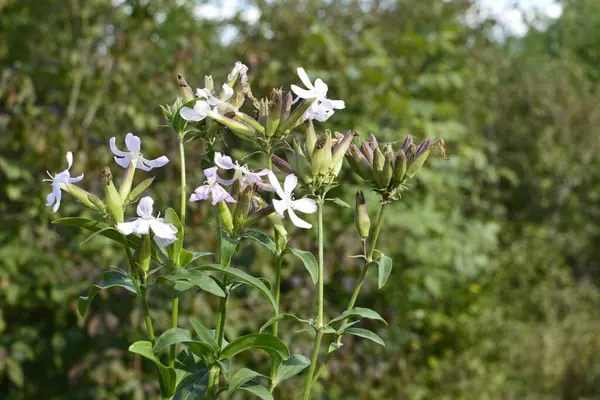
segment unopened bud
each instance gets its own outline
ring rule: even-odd
[[[230,232],[234,231],[233,219],[230,211],[225,201],[218,201],[217,204],[217,208],[222,227],[227,231]]]
[[[398,183],[401,183],[406,173],[407,167],[407,160],[406,155],[401,148],[397,153],[395,162],[393,179]]]
[[[309,157],[313,157],[312,156],[317,139],[317,137],[312,119],[309,119],[308,124],[306,129],[305,142],[305,147]]]
[[[284,134],[294,128],[301,120],[306,111],[309,109],[315,100],[314,98],[310,99],[303,99],[296,107],[291,113],[287,119],[283,121],[280,127],[280,131]]]
[[[376,173],[380,173],[383,169],[385,162],[385,157],[382,151],[378,148],[378,147],[374,149],[373,164],[373,168]]]
[[[262,126],[266,135],[267,133],[267,121],[269,113],[268,101],[265,99],[261,99],[259,103],[258,119],[258,123]]]
[[[386,188],[390,183],[393,175],[394,169],[395,156],[391,150],[390,152],[384,151],[385,160],[384,165],[380,175],[381,175],[380,182],[382,188]]]
[[[372,133],[369,137],[368,142],[369,145],[374,152],[377,147],[378,149],[378,142],[376,138]]]
[[[106,207],[102,201],[94,195],[79,187],[68,183],[64,184],[63,188],[67,191],[74,197],[87,207],[94,210],[102,212],[106,210]]]
[[[281,114],[283,98],[281,89],[273,89],[270,98],[268,102],[268,114],[265,133],[267,137],[272,137],[275,133],[280,123]]]
[[[236,111],[235,114],[236,118],[237,118],[244,123],[248,125],[257,131],[263,133],[265,130],[264,126],[258,121],[246,114],[242,112]]]
[[[210,115],[212,119],[228,128],[237,136],[243,139],[248,139],[253,137],[255,133],[255,130],[249,126],[242,123],[218,114],[214,113]]]
[[[318,137],[313,154],[311,158],[311,166],[312,176],[315,177],[321,174],[326,174],[331,167],[332,161],[332,142],[329,131],[325,131],[327,132]]]
[[[374,154],[374,150],[372,149],[367,141],[362,141],[360,149],[361,151],[368,161],[370,165],[373,165]]]
[[[433,140],[428,138],[423,142],[415,152],[415,155],[413,160],[409,165],[406,172],[406,176],[409,178],[413,177],[423,165],[428,157],[433,144]]]
[[[283,99],[281,107],[280,125],[289,118],[290,113],[293,100],[293,97],[291,92],[287,92],[287,93]]]
[[[105,167],[103,170],[103,179],[107,208],[108,212],[116,223],[123,222],[124,220],[124,215],[123,204],[121,199],[112,181],[112,176],[111,171],[109,167]]]
[[[362,191],[358,191],[356,195],[355,218],[355,225],[359,234],[362,239],[369,237],[370,227],[370,219],[368,213],[365,199],[364,195]]]
[[[281,158],[275,155],[273,155],[271,159],[273,164],[283,172],[289,174],[294,172],[292,166],[287,162]]]
[[[253,191],[252,186],[247,186],[244,191],[240,193],[239,198],[236,204],[236,207],[234,215],[234,225],[237,230],[243,228],[245,221],[250,209],[252,199]]]
[[[303,182],[308,183],[312,180],[311,175],[311,166],[301,146],[298,141],[294,139],[293,144],[293,150],[288,150],[287,152],[293,171]]]
[[[180,91],[181,96],[183,99],[184,103],[186,103],[194,99],[195,98],[194,93],[192,89],[187,83],[185,79],[182,75],[177,75]]]
[[[401,148],[407,156],[408,156],[411,145],[413,145],[413,138],[411,135],[407,135],[403,142],[401,146]]]
[[[353,136],[353,132],[349,131],[344,135],[336,131],[336,137],[338,138],[338,142],[336,145],[332,155],[332,163],[335,165],[342,161],[349,147],[352,142]]]

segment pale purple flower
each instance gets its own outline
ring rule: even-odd
[[[231,157],[224,155],[219,152],[215,152],[214,161],[219,168],[226,170],[234,170],[234,174],[232,178],[233,179],[225,180],[217,176],[217,181],[222,184],[227,185],[231,185],[237,180],[238,180],[242,189],[247,185],[262,182],[261,176],[267,175],[269,172],[268,168],[257,172],[250,171],[247,165],[240,165],[236,160],[234,163]]]
[[[138,169],[145,171],[149,171],[155,168],[161,167],[167,164],[169,160],[166,156],[162,156],[156,159],[152,160],[145,159],[140,152],[141,146],[141,141],[139,137],[130,133],[128,133],[125,138],[125,142],[128,152],[120,151],[116,146],[116,138],[112,137],[110,140],[110,146],[111,150],[115,155],[114,160],[120,167],[127,168],[131,162]]]
[[[297,177],[293,174],[286,175],[283,188],[281,186],[277,178],[273,172],[269,171],[268,176],[271,184],[280,198],[280,200],[274,199],[273,201],[273,205],[278,215],[282,218],[284,217],[284,212],[287,211],[292,223],[298,227],[308,229],[312,227],[311,224],[299,218],[294,211],[296,210],[306,214],[314,213],[318,209],[315,200],[306,197],[296,200],[293,197],[293,192],[298,183]]]
[[[195,189],[194,193],[190,197],[190,201],[193,202],[203,200],[207,200],[209,197],[212,198],[212,204],[215,205],[220,201],[225,201],[230,203],[234,203],[237,201],[218,183],[217,167],[212,167],[204,170],[204,174],[208,178],[205,184]]]
[[[345,109],[345,104],[343,100],[331,100],[327,98],[328,86],[319,78],[315,81],[314,86],[303,68],[297,68],[297,72],[301,80],[307,89],[300,88],[299,86],[291,85],[291,89],[299,98],[306,99],[316,99],[311,106],[306,112],[304,118],[315,119],[322,122],[326,120],[333,114],[335,109]]]
[[[149,234],[150,230],[154,233],[154,239],[156,243],[162,247],[165,247],[177,240],[176,234],[178,230],[173,224],[165,223],[164,219],[159,217],[152,217],[154,200],[150,197],[146,196],[139,201],[137,208],[137,212],[138,218],[133,221],[118,223],[117,230],[125,235],[129,235],[133,233],[137,233],[141,235]]]
[[[84,176],[83,174],[75,178],[71,178],[69,171],[72,165],[73,161],[73,156],[70,151],[66,153],[66,158],[68,162],[68,166],[67,169],[53,176],[47,170],[47,173],[50,177],[50,179],[45,179],[42,181],[51,181],[52,192],[47,196],[47,202],[46,206],[53,206],[53,212],[55,212],[59,209],[62,195],[61,189],[64,189],[64,185],[78,182],[82,180]]]

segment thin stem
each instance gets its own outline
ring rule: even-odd
[[[130,273],[135,284],[136,288],[140,294],[142,302],[142,306],[144,313],[146,326],[148,334],[150,341],[154,344],[155,340],[155,336],[152,321],[150,316],[149,309],[146,297],[146,289],[141,287],[140,281],[139,277],[136,272],[136,268],[134,260],[131,251],[127,245],[124,245],[130,265]]]
[[[179,152],[181,168],[180,169],[181,190],[180,203],[180,217],[182,228],[182,230],[185,225],[186,211],[187,200],[186,185],[186,170],[185,159],[184,142],[184,138],[180,136],[179,141]]]
[[[323,249],[324,245],[323,228],[323,213],[324,195],[319,197],[317,202],[318,224],[318,264],[319,270],[318,293],[318,316],[316,324],[319,329],[316,333],[311,362],[307,376],[302,399],[304,400],[308,400],[309,398],[319,353],[322,336],[322,333],[320,329],[324,324],[323,308],[324,304],[324,264]]]
[[[283,254],[278,254],[276,262],[276,275],[274,287],[274,297],[277,308],[279,311],[280,297],[281,275],[283,259]],[[271,359],[270,374],[271,379],[269,389],[272,393],[275,387],[274,382],[277,366],[278,366],[275,360],[273,358]],[[278,337],[278,321],[273,322],[273,335]]]
[[[358,297],[367,273],[369,265],[372,261],[373,256],[381,227],[383,222],[383,217],[385,209],[386,203],[383,203],[380,208],[378,218],[374,229],[370,246],[370,249],[367,255],[367,244],[365,239],[363,242],[363,254],[365,257],[365,262],[361,270],[357,283],[347,307],[346,310],[351,310],[354,306]],[[314,385],[318,380],[320,376],[323,372],[329,360],[332,353],[328,353],[328,354],[316,373],[312,383]],[[342,338],[341,335],[336,338],[336,342],[339,346]],[[345,325],[348,321],[348,317],[342,321],[341,325]]]

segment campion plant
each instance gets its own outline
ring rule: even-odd
[[[326,121],[338,110],[344,109],[344,101],[328,99],[328,87],[321,79],[311,80],[301,67],[297,71],[304,88],[294,85],[285,93],[275,88],[268,98],[256,99],[252,94],[245,65],[238,62],[221,86],[215,86],[211,75],[204,78],[204,88],[193,90],[182,76],[178,76],[180,93],[174,104],[162,107],[167,124],[178,137],[180,164],[180,203],[177,211],[155,203],[151,197],[142,195],[154,181],[150,176],[134,186],[135,175],[170,166],[167,156],[150,159],[143,157],[141,139],[130,132],[123,138],[127,151],[122,151],[121,138],[111,137],[109,144],[117,166],[124,169],[118,190],[110,167],[104,168],[102,175],[103,196],[97,196],[76,185],[84,180],[83,174],[72,179],[73,155],[67,152],[68,169],[49,178],[52,190],[47,199],[54,212],[59,210],[64,190],[84,206],[98,213],[98,219],[71,217],[57,219],[53,223],[80,227],[92,233],[86,242],[99,234],[116,242],[123,248],[128,266],[104,271],[102,282],[90,288],[88,295],[79,299],[78,310],[83,317],[98,291],[116,287],[124,288],[140,299],[145,319],[148,340],[132,343],[129,350],[155,363],[161,395],[164,399],[217,398],[241,389],[263,399],[272,399],[275,389],[281,382],[302,373],[303,392],[297,396],[309,400],[311,390],[346,335],[354,335],[384,345],[382,339],[373,332],[356,326],[360,319],[384,320],[376,311],[355,306],[368,269],[377,268],[379,289],[384,286],[392,268],[392,260],[376,248],[386,206],[401,196],[434,147],[444,150],[442,139],[427,138],[418,146],[409,135],[396,151],[393,143],[379,143],[373,135],[359,145],[352,143],[358,134],[350,131],[343,134],[325,129],[318,135],[314,125]],[[337,317],[327,320],[324,308],[324,232],[323,209],[328,204],[350,207],[340,199],[328,197],[329,190],[337,185],[345,159],[364,185],[380,194],[380,209],[375,224],[371,224],[362,191],[356,194],[355,222],[362,248],[363,266],[354,291],[350,294],[347,309]],[[280,310],[281,275],[284,258],[289,255],[300,258],[318,289],[312,319],[301,319],[289,310]],[[272,318],[265,320],[259,331],[238,337],[225,337],[229,298],[243,285],[257,289],[273,309]],[[214,209],[219,247],[214,263],[204,262],[213,253],[192,251],[185,247],[185,232],[196,227],[186,225],[186,210],[189,202],[200,202]],[[182,293],[194,288],[220,298],[216,323],[190,318],[191,331],[179,327],[179,300]],[[275,282],[253,276],[231,265],[231,261],[242,240],[254,240],[272,254]],[[186,143],[195,139],[203,139],[209,165],[204,165],[203,180],[191,194],[186,191]],[[314,347],[308,355],[290,354],[288,346],[280,339],[279,324],[285,320],[305,325],[299,332],[314,335]],[[251,143],[263,156],[264,166],[249,166],[222,152],[227,148],[223,134],[228,131]],[[156,285],[166,285],[171,293],[171,326],[155,330],[148,299]],[[310,215],[316,213],[317,253],[289,247],[289,224],[301,229],[313,229]],[[259,348],[270,356],[270,369],[263,371],[232,367],[232,360],[240,353]],[[324,337],[330,342],[325,356],[318,362]],[[255,110],[249,114],[240,110],[248,98]],[[287,393],[280,398],[297,397]]]

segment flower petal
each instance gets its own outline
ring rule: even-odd
[[[81,174],[80,176],[73,178],[68,177],[68,183],[75,183],[80,181],[84,178],[84,174]]]
[[[291,204],[292,208],[306,214],[310,214],[316,212],[317,210],[317,206],[316,201],[310,198],[305,198],[307,197],[292,201]]]
[[[152,216],[153,206],[154,200],[149,196],[145,196],[139,201],[138,206],[136,211],[138,216],[144,218],[151,218]]]
[[[298,183],[298,178],[293,174],[288,174],[285,179],[284,184],[284,192],[286,193],[287,197],[292,194]]]
[[[132,158],[132,155],[129,153],[124,153],[126,154],[125,156],[121,158],[117,156],[114,157],[115,162],[120,166],[124,168],[127,168],[131,162]]]
[[[117,230],[123,234],[125,235],[129,235],[135,231],[137,230],[138,222],[139,224],[139,219],[136,219],[136,220],[129,222],[118,223],[117,226]]]
[[[175,235],[178,231],[176,227],[173,224],[162,222],[157,219],[152,219],[154,220],[150,220],[150,227],[153,233],[160,238],[169,240],[171,239],[175,240],[177,239]]]
[[[217,183],[215,183],[212,187],[211,189],[212,203],[214,206],[218,202],[223,200],[230,203],[236,203],[236,200],[222,187]]]
[[[134,230],[134,232],[139,234],[142,235],[148,234],[149,232],[150,227],[151,219],[146,219],[141,218],[137,219],[137,225]]]
[[[72,151],[71,153],[70,151],[66,153],[66,158],[68,162],[68,166],[67,171],[71,168],[73,162],[73,158]]]
[[[298,67],[297,70],[298,75],[303,84],[309,89],[314,89],[314,87],[308,76],[305,71],[302,67]]]
[[[209,199],[208,198],[210,191],[210,187],[207,185],[203,185],[195,189],[194,193],[190,196],[190,201],[192,202]]]
[[[153,238],[155,242],[159,247],[164,248],[168,247],[168,246],[176,240],[176,236],[175,239],[171,239],[173,238],[165,239],[158,237],[160,236],[155,235]]]
[[[52,185],[52,186],[55,202],[53,209],[53,212],[57,212],[58,208],[59,210],[62,194],[60,187],[58,184],[57,184]]]
[[[315,80],[315,92],[318,98],[319,97],[325,98],[327,94],[328,90],[328,86],[319,78]]]
[[[326,99],[322,101],[323,106],[324,106],[330,109],[344,109],[345,107],[345,102],[342,100],[334,100]]]
[[[233,162],[230,156],[223,155],[223,154],[219,152],[215,152],[214,159],[215,164],[220,168],[223,169],[227,170],[234,169],[236,166]]]
[[[139,158],[136,161],[136,168],[141,170],[144,171],[150,171],[152,168],[144,163],[143,160],[145,160],[141,157],[137,157]]]
[[[139,154],[140,153],[141,145],[141,141],[139,137],[132,134],[133,133],[128,133],[126,136],[125,140],[126,146],[129,151],[135,155]]]
[[[284,199],[288,197],[284,191],[283,190],[275,174],[271,171],[269,171],[268,176],[269,181],[271,185],[275,190],[278,196],[282,199]]]
[[[111,151],[117,156],[122,157],[127,156],[129,153],[121,151],[116,147],[116,137],[112,137],[109,141]]]
[[[206,116],[206,115],[202,116],[197,113],[192,109],[188,107],[182,107],[180,111],[180,116],[184,119],[188,121],[199,121],[203,120]]]
[[[303,220],[296,215],[292,209],[288,209],[288,213],[291,221],[295,225],[300,228],[309,229],[313,226],[309,223]]]
[[[307,99],[311,99],[316,97],[316,94],[312,91],[301,88],[295,85],[291,85],[291,89],[298,97],[299,98]]]
[[[234,93],[233,88],[232,88],[228,85],[226,83],[222,85],[223,94],[221,100],[225,101],[229,99],[233,96]]]
[[[140,161],[151,169],[154,168],[158,168],[162,167],[168,163],[169,159],[165,156],[161,156],[161,157],[151,160],[146,159],[142,157],[140,157]]]
[[[284,212],[285,211],[287,210],[287,206],[285,201],[281,200],[274,199],[273,201],[273,205],[278,215],[282,218],[283,218]]]
[[[47,197],[47,201],[46,206],[50,206],[54,204],[55,200],[55,196],[54,192],[50,192]]]

